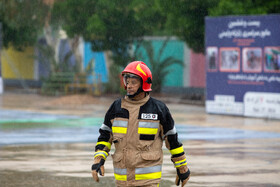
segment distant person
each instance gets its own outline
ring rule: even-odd
[[[209,59],[209,68],[212,69],[216,69],[216,56],[215,52],[212,52],[212,53]]]
[[[115,152],[112,154],[115,180],[118,187],[127,186],[158,187],[161,179],[163,156],[162,147],[164,139],[167,148],[171,154],[171,159],[177,172],[175,182],[177,186],[182,182],[182,187],[186,184],[190,177],[190,171],[187,166],[187,162],[182,143],[178,140],[178,136],[173,119],[168,109],[164,103],[153,98],[149,94],[152,84],[152,73],[145,63],[138,61],[134,61],[127,65],[122,74],[123,81],[127,92],[125,97],[115,100],[107,112],[105,116],[104,122],[99,131],[100,133],[95,149],[94,158],[94,163],[92,166],[92,175],[95,181],[99,182],[98,172],[102,176],[104,176],[104,163],[109,154],[113,142],[115,146]]]
[[[275,54],[271,55],[273,56],[272,60],[273,66],[274,71],[275,70],[279,70],[278,61],[277,55]]]
[[[257,61],[257,57],[253,51],[250,51],[247,56],[248,56],[247,64],[250,69],[255,69],[255,68],[257,64],[256,65]]]
[[[280,68],[280,54],[278,54],[277,57],[278,71]]]

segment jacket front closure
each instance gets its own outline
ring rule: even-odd
[[[117,117],[112,120],[112,124],[113,142],[115,146],[115,151],[112,157],[113,157],[114,173],[117,184],[122,185],[141,185],[160,182],[161,175],[162,153],[162,140],[160,134],[160,126],[158,118],[155,120],[144,115],[152,115],[144,113],[140,114],[140,107],[144,105],[151,97],[147,96],[145,98],[139,101],[132,101],[127,98],[122,99],[121,104],[121,109],[128,112],[128,116],[124,115],[117,115],[123,117]],[[144,119],[140,119],[142,115]]]

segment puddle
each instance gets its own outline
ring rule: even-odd
[[[60,117],[48,119],[45,118],[41,119],[37,118],[32,120],[26,119],[0,120],[0,145],[19,144],[31,144],[54,143],[77,143],[96,142],[99,135],[99,128],[103,121],[103,118],[81,118],[63,119]],[[247,139],[262,138],[280,138],[280,133],[276,133],[255,131],[235,129],[228,128],[202,127],[191,125],[187,125],[177,124],[176,128],[178,132],[180,140],[201,140],[214,141]]]
[[[18,122],[22,122],[26,121],[30,122],[43,121],[53,121],[59,119],[75,119],[79,118],[79,116],[69,115],[64,115],[48,114],[36,112],[32,112],[15,110],[6,110],[0,109],[0,123],[9,122],[13,121],[13,122],[17,121]]]
[[[205,127],[202,127],[190,125],[176,125],[176,128],[178,132],[180,140],[215,140],[219,141],[224,140],[230,140],[247,139],[272,138],[280,138],[280,133],[265,132],[249,130],[245,130],[230,128]]]
[[[114,186],[112,163],[111,156],[106,161],[106,177],[102,178],[101,183],[98,184],[93,181],[90,175],[90,167],[92,163],[92,155],[95,143],[99,135],[99,128],[103,121],[103,118],[84,118],[76,116],[60,115],[53,115],[29,112],[11,111],[2,113],[0,109],[0,182],[6,186],[108,186]],[[176,127],[187,154],[188,164],[191,169],[192,176],[187,186],[277,186],[280,182],[280,161],[279,157],[280,151],[280,145],[279,143],[280,133],[236,129],[234,128],[202,127],[189,124],[177,124]],[[170,160],[170,154],[168,150],[164,148],[163,180],[161,186],[173,186],[175,175],[174,167]]]
[[[99,128],[103,121],[103,118],[79,118],[77,119],[69,119],[45,120],[37,121],[20,120],[0,122],[0,145],[19,144],[31,144],[54,143],[62,143],[85,142],[96,142],[98,135]]]

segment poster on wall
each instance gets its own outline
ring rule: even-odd
[[[205,42],[206,46],[205,50],[206,58],[206,109],[207,113],[238,115],[256,117],[273,118],[280,119],[280,15],[263,15],[259,16],[235,16],[213,17],[206,17],[205,20],[206,25],[205,30]]]

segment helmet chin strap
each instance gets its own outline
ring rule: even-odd
[[[139,88],[138,88],[137,92],[131,95],[126,94],[128,95],[127,96],[131,99],[133,98],[142,92],[144,92],[142,88],[142,86]]]

